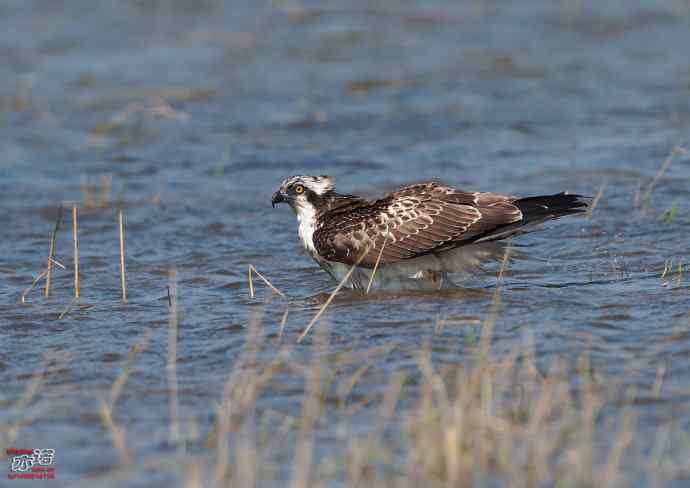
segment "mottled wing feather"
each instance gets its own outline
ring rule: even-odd
[[[382,199],[366,205],[358,204],[353,208],[341,208],[322,217],[323,226],[314,233],[314,243],[321,256],[331,261],[353,264],[364,254],[360,266],[373,267],[380,253],[383,264],[416,257],[469,243],[498,228],[522,220],[522,213],[512,202],[516,197],[491,193],[470,193],[432,183],[424,183],[404,187]]]

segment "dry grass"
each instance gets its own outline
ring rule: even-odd
[[[120,263],[121,291],[122,289],[122,302],[127,304],[127,292],[126,277],[125,254],[125,239],[124,222],[123,211],[121,208],[118,213],[119,235]]]
[[[366,290],[366,294],[369,294],[374,281],[375,276],[379,266],[382,255],[390,235],[387,227],[383,243],[381,249],[380,249],[374,266]]]
[[[661,428],[653,459],[637,447],[646,443],[637,430],[634,393],[612,385],[595,370],[586,352],[575,362],[556,359],[546,366],[536,364],[534,348],[529,337],[511,353],[501,358],[482,351],[491,340],[481,340],[474,360],[466,365],[439,368],[433,361],[433,350],[428,342],[418,353],[417,368],[392,373],[387,384],[372,389],[370,397],[361,399],[352,397],[353,388],[366,387],[370,372],[390,354],[390,348],[353,352],[330,361],[329,330],[323,326],[317,330],[310,359],[303,363],[294,357],[292,344],[276,350],[274,362],[260,366],[258,359],[266,346],[257,331],[259,319],[251,327],[243,353],[229,374],[220,403],[215,406],[216,421],[205,445],[214,452],[213,466],[197,459],[197,468],[186,486],[252,486],[270,480],[296,487],[326,485],[337,479],[349,486],[468,486],[482,480],[510,482],[512,486],[623,486],[642,475],[655,479],[666,479],[667,473],[658,468],[670,432]],[[304,389],[299,413],[280,415],[272,422],[261,421],[273,414],[258,407],[285,374],[301,379]],[[318,450],[319,437],[327,432],[335,432],[338,446],[333,456],[323,459]],[[374,414],[363,433],[357,416],[365,410]],[[615,406],[618,413],[604,418],[604,410]],[[397,435],[385,435],[389,429]]]
[[[607,185],[606,184],[602,184],[593,200],[590,203],[586,213],[586,217],[589,221],[592,218],[594,211],[598,205],[603,195]]]
[[[179,320],[178,315],[177,282],[177,272],[175,268],[169,269],[169,280],[170,284],[168,288],[169,292],[170,309],[168,333],[168,345],[167,366],[168,380],[170,395],[170,416],[171,420],[169,440],[172,444],[181,445],[180,421],[178,391],[177,370],[176,366],[177,362],[177,341]]]
[[[366,249],[351,267],[325,302],[314,317],[312,319],[299,337],[297,341],[300,342],[304,339],[311,329],[328,307],[337,294],[348,281],[357,267],[368,253],[370,249]]]
[[[62,218],[62,206],[59,207],[54,229],[51,235],[49,251],[46,270],[46,280],[44,292],[44,297],[49,297],[50,293],[52,278],[52,267],[54,263],[54,259],[56,244],[57,234],[59,230]]]
[[[78,229],[78,215],[77,206],[75,203],[72,208],[73,238],[73,245],[74,267],[74,293],[75,299],[79,299],[80,295],[80,286],[79,263],[79,252]]]
[[[71,358],[69,354],[56,355],[52,354],[46,354],[40,367],[31,374],[22,393],[10,408],[3,408],[3,415],[0,419],[0,459],[5,457],[7,448],[15,447],[21,430],[32,423],[40,415],[45,415],[50,406],[45,403],[39,404],[40,395],[43,391],[50,376],[55,373],[62,371]]]
[[[635,206],[641,206],[644,211],[649,204],[651,196],[654,190],[667,171],[676,156],[688,153],[688,150],[680,146],[676,146],[671,151],[655,175],[647,185],[643,187],[641,186],[639,191],[635,197]]]
[[[281,297],[285,298],[285,294],[278,289],[251,264],[249,264],[248,269],[248,280],[250,291],[250,297],[254,299],[255,293],[253,282],[253,274],[256,274],[270,289]]]
[[[325,486],[337,480],[348,486],[469,486],[485,480],[517,486],[624,486],[641,477],[660,483],[690,468],[690,463],[676,465],[666,459],[675,433],[666,425],[661,425],[653,440],[644,438],[637,427],[636,394],[612,382],[597,371],[586,352],[576,359],[537,362],[533,342],[528,334],[510,353],[498,356],[492,352],[492,318],[487,316],[473,355],[464,364],[444,365],[434,361],[434,349],[428,340],[416,353],[416,366],[383,373],[387,358],[398,345],[336,352],[330,343],[331,332],[326,322],[316,329],[313,341],[306,350],[292,341],[266,341],[265,308],[258,310],[249,322],[244,348],[230,368],[218,402],[196,416],[212,415],[215,419],[202,442],[194,443],[194,456],[178,451],[184,462],[174,463],[185,486],[254,486],[272,481],[282,486]],[[130,452],[133,441],[117,405],[137,356],[149,344],[150,332],[137,339],[106,399],[101,398],[98,413],[122,464],[130,466],[125,473],[135,474],[142,454]],[[167,367],[170,397],[170,439],[179,447],[183,417],[179,408],[176,370],[177,299],[174,273],[171,277],[172,306],[169,318]],[[286,382],[302,386],[299,409],[281,412],[261,407]],[[38,393],[46,387],[42,371],[30,378],[26,393],[15,403],[18,412],[27,411],[27,405],[40,401]],[[18,427],[32,420],[19,417],[12,425],[2,426],[2,439],[7,446],[17,437]],[[662,396],[665,370],[660,368],[650,394]],[[328,456],[319,450],[324,436],[331,441]],[[493,300],[500,304],[500,291]]]
[[[126,427],[119,424],[115,419],[114,413],[116,404],[125,386],[134,363],[139,355],[147,346],[150,340],[151,332],[147,331],[137,340],[131,350],[128,354],[121,372],[111,386],[109,398],[99,397],[99,414],[104,428],[108,431],[114,447],[117,451],[120,464],[128,464],[130,458],[126,442]]]
[[[36,276],[30,285],[25,289],[20,298],[22,303],[26,303],[26,298],[30,292],[34,289],[40,280],[44,278],[47,274],[48,271],[47,268],[40,273]]]

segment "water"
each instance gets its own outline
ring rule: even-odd
[[[332,174],[341,191],[374,196],[410,180],[438,179],[461,188],[529,195],[564,191],[603,195],[590,219],[566,218],[518,240],[525,257],[512,263],[506,275],[493,338],[494,352],[509,351],[531,334],[538,359],[573,358],[590,349],[593,365],[614,381],[646,391],[656,382],[658,366],[666,368],[661,399],[635,405],[642,433],[664,423],[683,433],[690,429],[688,266],[690,155],[679,152],[656,181],[655,176],[674,147],[688,147],[690,132],[690,12],[686,2],[491,2],[338,2],[325,7],[320,2],[235,4],[212,1],[106,2],[7,1],[0,6],[0,77],[1,191],[0,288],[0,421],[7,426],[18,419],[14,406],[49,353],[60,358],[39,397],[20,415],[32,418],[9,447],[56,447],[59,485],[128,483],[151,486],[184,479],[171,457],[168,377],[166,371],[169,271],[176,270],[179,317],[177,374],[183,423],[193,417],[203,437],[213,428],[213,406],[254,322],[266,347],[256,361],[268,365],[285,307],[290,309],[282,340],[292,344],[335,285],[302,251],[293,214],[286,208],[271,210],[270,199],[283,177],[293,174]],[[493,301],[495,268],[456,293],[364,297],[345,294],[335,301],[322,326],[331,329],[329,354],[396,344],[362,394],[375,394],[395,371],[410,369],[421,343],[431,339],[435,365],[463,364]],[[56,268],[52,296],[46,300],[36,288],[21,305],[20,296],[44,267],[58,203],[80,201],[81,301],[58,320],[72,298],[72,273]],[[98,413],[133,344],[148,330],[151,335],[117,404],[117,421],[126,426],[132,471],[116,470],[118,456]],[[302,384],[286,375],[284,385],[262,399],[258,408],[298,414]],[[117,207],[126,211],[129,304],[119,303]],[[249,298],[247,267],[251,262],[289,297],[274,297],[257,281],[257,298]],[[55,256],[68,267],[73,263],[67,213]],[[318,439],[319,453],[337,452],[338,440],[326,430]],[[316,344],[311,336],[294,350],[307,359]],[[365,409],[357,429],[372,429],[373,414]],[[101,177],[113,183],[99,209]],[[464,324],[437,329],[439,318]],[[660,278],[668,260],[673,260],[673,271]],[[202,440],[190,449],[205,457]],[[93,187],[87,204],[82,181]],[[640,199],[654,179],[648,202]]]

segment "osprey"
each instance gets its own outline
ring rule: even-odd
[[[287,177],[272,198],[272,204],[286,202],[295,211],[299,225],[298,234],[306,250],[317,263],[334,278],[340,282],[355,264],[347,285],[355,289],[367,289],[373,273],[373,286],[378,289],[436,289],[453,284],[448,275],[475,270],[483,260],[500,257],[500,245],[497,241],[521,232],[526,224],[534,224],[572,214],[583,212],[587,205],[581,195],[563,193],[524,198],[496,193],[463,191],[434,182],[426,182],[404,186],[375,201],[336,192],[333,178],[329,176],[300,176]]]

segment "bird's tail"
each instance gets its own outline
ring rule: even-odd
[[[586,201],[588,198],[581,195],[574,194],[559,193],[559,194],[523,198],[512,202],[516,206],[521,210],[523,217],[521,221],[510,224],[491,231],[477,240],[476,242],[494,241],[506,238],[517,234],[521,234],[529,231],[532,226],[548,220],[556,219],[563,216],[585,212],[588,205]]]
[[[584,212],[588,205],[584,196],[575,194],[559,193],[552,195],[540,196],[524,198],[517,200],[513,203],[523,212],[523,219],[521,224],[525,225],[558,218],[562,216]]]

